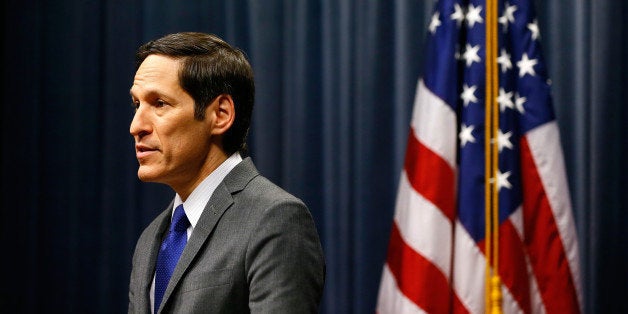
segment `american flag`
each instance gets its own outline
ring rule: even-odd
[[[484,1],[441,0],[437,2],[428,29],[423,77],[418,81],[404,167],[401,174],[387,258],[382,275],[377,305],[377,313],[486,313],[486,256],[485,132],[487,128],[485,102],[486,70],[486,5]],[[551,103],[550,84],[539,44],[539,30],[531,1],[522,0],[499,0],[496,18],[498,42],[495,53],[499,82],[497,94],[498,130],[491,141],[497,152],[497,170],[490,182],[497,185],[498,205],[498,274],[501,279],[501,307],[504,313],[577,313],[582,311],[578,247],[557,124]]]

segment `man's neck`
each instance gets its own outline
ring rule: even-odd
[[[182,182],[176,186],[172,185],[171,186],[184,202],[199,184],[206,178],[224,162],[228,157],[223,151],[219,151],[219,153],[214,154],[210,154],[199,172],[199,174],[193,181],[189,182]]]

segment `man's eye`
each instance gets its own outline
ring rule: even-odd
[[[138,110],[140,105],[139,101],[133,101],[131,105],[134,110],[136,111]]]
[[[162,100],[157,100],[156,104],[155,106],[159,108],[164,107],[166,104],[166,102]]]

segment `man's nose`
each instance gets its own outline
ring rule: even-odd
[[[151,133],[151,129],[148,117],[147,116],[146,106],[140,104],[136,110],[133,118],[130,125],[130,134],[134,137],[136,141],[140,139],[147,134]]]

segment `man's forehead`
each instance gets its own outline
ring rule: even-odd
[[[133,85],[130,91],[132,95],[135,89],[144,89],[156,84],[162,85],[165,84],[174,84],[178,85],[178,73],[180,64],[179,60],[161,55],[149,55],[139,67],[135,75]]]
[[[149,55],[140,65],[136,73],[136,77],[139,75],[148,78],[163,76],[167,74],[177,76],[179,70],[180,64],[180,60],[165,56],[161,55]]]

